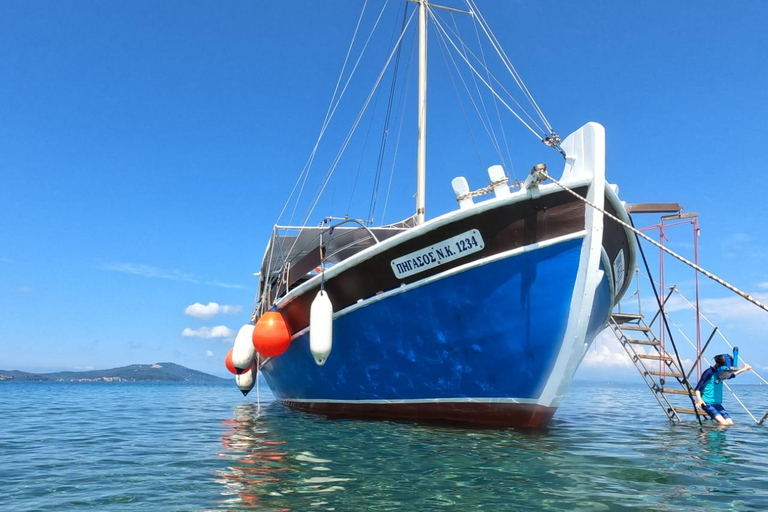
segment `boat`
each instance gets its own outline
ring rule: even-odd
[[[633,233],[614,219],[631,222],[616,187],[605,180],[605,129],[591,121],[563,139],[551,130],[540,139],[563,156],[563,171],[554,179],[544,165],[535,165],[525,180],[512,184],[501,164],[488,167],[490,185],[474,192],[462,176],[451,181],[458,202],[456,209],[428,219],[425,210],[426,130],[426,22],[437,9],[461,10],[415,0],[413,15],[418,18],[419,66],[417,178],[415,214],[403,221],[375,226],[361,219],[328,216],[318,225],[274,225],[262,260],[257,296],[250,323],[241,328],[234,347],[238,385],[245,394],[254,386],[254,374],[260,371],[278,402],[300,411],[338,417],[450,422],[493,427],[544,427],[551,420],[591,342],[606,326],[612,310],[629,287],[636,262],[636,242]],[[465,12],[480,20],[483,32],[490,28],[472,0],[467,0]]]

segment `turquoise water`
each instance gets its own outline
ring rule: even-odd
[[[171,384],[73,383],[0,383],[0,511],[219,511],[228,510],[269,511],[596,510],[768,510],[768,427],[756,427],[729,395],[725,402],[739,424],[729,429],[670,424],[646,388],[640,384],[603,385],[576,383],[546,431],[480,430],[419,424],[326,419],[288,410],[264,396],[259,410],[254,392],[245,400],[233,385],[202,386]],[[768,391],[765,387],[738,387],[741,399],[768,408]]]

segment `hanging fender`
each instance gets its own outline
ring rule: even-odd
[[[310,313],[310,350],[318,366],[323,366],[331,352],[332,348],[333,312],[333,306],[326,291],[321,289],[311,304]]]

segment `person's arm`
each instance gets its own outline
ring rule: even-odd
[[[697,408],[701,408],[705,403],[701,396],[701,392],[706,384],[712,377],[714,374],[713,368],[707,368],[702,374],[694,390],[695,392],[695,404]]]
[[[700,390],[696,388],[695,393],[695,407],[699,409],[701,409],[705,404],[701,396]]]
[[[752,369],[751,365],[747,364],[745,364],[744,367],[734,372],[731,378],[733,378],[742,373],[744,373],[749,371]]]

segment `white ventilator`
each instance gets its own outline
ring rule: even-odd
[[[243,372],[250,368],[255,356],[255,350],[252,339],[254,329],[254,325],[246,324],[239,329],[234,343],[232,355],[232,363],[238,373]]]
[[[311,304],[310,315],[310,350],[318,366],[324,365],[332,349],[332,334],[333,308],[327,293],[321,289]]]
[[[253,361],[250,366],[247,370],[242,373],[235,376],[235,379],[237,386],[245,396],[253,389],[255,381],[257,370]]]

